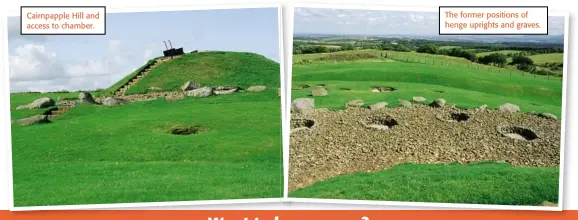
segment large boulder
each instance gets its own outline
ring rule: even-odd
[[[89,92],[80,92],[79,97],[79,99],[80,103],[95,104],[96,102],[93,97]]]
[[[202,87],[200,88],[188,91],[184,94],[187,96],[202,97],[207,97],[213,95],[214,95],[214,89],[211,87]]]
[[[15,109],[17,110],[26,109],[37,109],[49,107],[55,105],[55,101],[52,99],[48,97],[43,97],[45,98],[40,98],[28,104],[19,106]]]
[[[12,121],[12,123],[21,124],[19,125],[27,126],[35,124],[49,123],[48,116],[46,115],[38,115],[34,116],[22,119]]]
[[[446,100],[442,98],[439,98],[435,100],[430,104],[430,106],[435,107],[441,107],[445,106],[446,102]]]
[[[415,96],[411,99],[415,102],[425,102],[427,99],[425,97]]]
[[[384,107],[388,106],[388,103],[386,102],[380,102],[373,104],[368,107],[372,110],[376,110],[386,108]]]
[[[263,91],[267,89],[267,87],[263,85],[258,85],[256,86],[251,86],[246,90],[249,91],[256,92]]]
[[[346,108],[353,107],[362,107],[364,105],[364,101],[359,99],[357,100],[352,100],[346,103],[345,106]]]
[[[196,89],[200,88],[200,85],[196,83],[193,81],[187,81],[186,83],[181,86],[181,90],[183,91],[187,91]]]
[[[102,104],[106,106],[118,106],[127,103],[127,100],[122,99],[118,98],[108,97],[103,100]]]
[[[504,103],[506,104],[501,105],[499,108],[500,111],[505,112],[519,112],[520,110],[519,106],[518,106],[514,104],[508,103]]]
[[[298,113],[309,113],[314,111],[314,107],[315,107],[313,98],[298,98],[294,100],[293,100],[291,104],[291,112]]]
[[[317,89],[312,89],[311,92],[312,96],[316,97],[319,96],[326,96],[328,93],[326,89],[324,88],[315,88]]]
[[[408,107],[412,105],[412,103],[406,100],[398,100],[397,103],[402,106],[404,107]]]

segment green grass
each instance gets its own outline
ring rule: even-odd
[[[280,84],[280,65],[274,61],[268,59],[263,56],[257,54],[241,52],[203,52],[199,53],[186,54],[182,57],[168,62],[163,63],[154,69],[138,83],[125,92],[128,94],[147,93],[150,87],[157,87],[164,91],[177,91],[187,81],[192,80],[203,85],[218,86],[239,86],[245,88],[252,85],[264,85],[277,88]]]
[[[188,98],[174,102],[168,102],[163,99],[146,102],[138,102],[116,107],[92,105],[79,105],[48,124],[29,126],[12,125],[12,146],[15,207],[30,206],[176,201],[271,198],[282,197],[283,190],[280,101],[274,89],[257,93],[242,93],[204,98]],[[201,127],[202,132],[194,135],[170,135],[168,130],[175,125],[188,125]],[[33,100],[38,94],[12,94],[12,106]]]
[[[547,54],[541,54],[535,55],[528,57],[531,58],[536,64],[553,63],[563,63],[564,59],[563,53],[551,53]]]
[[[441,49],[450,49],[457,48],[461,48],[461,46],[442,46],[438,48]]]
[[[522,51],[514,50],[502,50],[498,51],[494,51],[478,53],[476,55],[479,57],[485,56],[491,54],[496,53],[500,53],[505,55],[509,53],[512,53],[513,54],[521,52]]]
[[[103,95],[113,95],[114,93],[115,92],[121,88],[126,84],[138,74],[148,65],[153,63],[156,59],[161,58],[159,57],[155,58],[154,58],[146,62],[146,63],[135,70],[108,88],[103,92]]]
[[[320,84],[327,84],[328,95],[324,97],[316,97],[316,106],[335,109],[342,108],[347,101],[354,99],[362,99],[368,103],[386,101],[394,105],[398,99],[410,99],[414,96],[423,96],[431,100],[442,97],[450,103],[463,107],[476,107],[485,104],[491,107],[496,107],[507,102],[519,105],[522,111],[536,111],[547,112],[561,116],[562,84],[560,79],[548,79],[544,76],[531,77],[514,74],[502,73],[455,66],[434,66],[427,64],[399,62],[368,62],[360,61],[334,64],[324,64],[298,65],[293,67],[293,89],[303,84],[315,85]],[[388,93],[372,93],[370,86],[391,86],[399,90]],[[292,90],[292,98],[307,97],[310,93],[310,89]],[[350,91],[343,91],[339,88],[350,88]],[[441,94],[435,91],[444,91]]]
[[[390,169],[372,173],[356,173],[335,177],[292,192],[289,196],[295,198],[316,198],[335,199],[368,200],[391,201],[426,202],[449,203],[484,204],[515,205],[539,205],[545,201],[558,203],[558,187],[559,167],[536,168],[530,167],[513,167],[508,164],[492,163],[476,163],[467,165],[453,164],[444,165],[430,164],[403,164]]]
[[[47,97],[51,98],[56,101],[60,99],[78,99],[79,95],[79,92],[50,92],[48,93],[14,93],[10,95],[10,99],[11,119],[14,120],[20,119],[32,116],[41,114],[50,109],[49,108],[43,109],[29,109],[15,110],[17,106],[24,105],[30,103],[39,98]],[[101,92],[90,92],[94,96],[99,96],[104,92],[100,91]]]

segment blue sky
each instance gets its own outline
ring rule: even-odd
[[[347,9],[313,8],[301,8],[295,8],[295,14],[294,33],[325,34],[377,35],[385,35],[389,34],[400,35],[439,35],[438,24],[438,12],[395,11]],[[564,17],[558,16],[549,16],[549,34],[563,34],[564,30]]]
[[[200,50],[217,50],[250,52],[257,53],[279,62],[278,8],[255,8],[253,9],[233,9],[122,13],[107,13],[107,34],[99,36],[21,36],[19,28],[19,17],[12,17],[8,20],[11,92],[72,90],[106,88],[143,64],[148,59],[162,55],[162,51],[166,49],[163,40],[171,40],[173,47],[178,48],[183,47],[185,51]]]

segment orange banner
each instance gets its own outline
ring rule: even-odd
[[[413,219],[476,220],[496,220],[505,219],[509,220],[566,219],[578,219],[578,211],[565,211],[561,212],[543,211],[429,211],[416,211],[412,210],[402,211],[301,211],[236,211],[238,210],[218,211],[214,210],[208,211],[145,211],[30,211],[20,212],[0,211],[0,220],[26,220],[39,219],[48,220],[52,219],[57,220],[99,220],[132,219],[145,220],[149,219],[168,220],[269,220],[350,220]]]

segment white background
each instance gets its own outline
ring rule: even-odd
[[[105,34],[105,8],[101,7],[62,7],[58,8],[52,7],[24,7],[22,11],[21,29],[23,34]],[[38,14],[40,15],[53,14],[59,15],[68,14],[68,19],[64,18],[44,19],[36,17],[33,20],[31,16],[29,19],[28,12],[33,15]],[[92,24],[93,28],[91,29],[70,29],[65,26],[66,23],[71,24],[83,24],[85,25]],[[46,24],[50,25],[50,29],[29,29],[26,27],[30,24],[39,24],[43,25]],[[73,13],[82,12],[85,19],[78,19],[73,17]],[[90,14],[96,14],[99,13],[98,19],[86,19],[86,16]],[[52,24],[60,25],[60,28],[53,28]]]
[[[456,0],[440,0],[436,1],[418,0],[391,1],[375,0],[340,0],[326,1],[304,0],[299,1],[281,0],[246,0],[241,2],[232,0],[191,1],[184,0],[142,1],[94,0],[80,1],[76,0],[52,0],[49,4],[65,6],[79,6],[86,5],[107,6],[107,10],[112,9],[125,9],[152,8],[164,6],[201,6],[227,4],[239,5],[240,3],[247,4],[263,4],[280,3],[287,7],[294,3],[337,3],[363,5],[372,5],[402,7],[410,6],[422,8],[426,7],[435,8],[439,6],[508,6],[517,5],[513,2],[506,2],[502,0],[474,0],[470,1]],[[525,0],[520,2],[521,6],[549,6],[550,12],[570,12],[570,17],[569,40],[569,50],[565,51],[569,57],[568,79],[567,86],[566,119],[566,140],[564,178],[564,209],[578,210],[578,161],[578,150],[572,148],[578,141],[578,136],[574,135],[573,126],[578,126],[578,121],[572,112],[578,110],[576,104],[578,97],[577,90],[572,87],[578,83],[576,78],[572,76],[575,68],[572,64],[578,63],[571,51],[576,51],[575,38],[574,32],[577,27],[575,18],[578,8],[569,6],[568,1]],[[8,163],[9,159],[8,146],[10,122],[9,113],[9,91],[7,87],[8,73],[4,73],[0,87],[0,209],[9,209],[9,176]],[[205,205],[170,207],[157,207],[153,209],[251,209],[255,210],[302,209],[429,209],[436,208],[366,205],[322,204],[314,204],[287,202],[284,203],[242,204],[228,205]],[[2,13],[2,22],[0,28],[6,29],[5,10],[19,13],[20,6],[40,6],[47,5],[47,1],[41,0],[24,0],[20,1],[2,1],[0,9]],[[283,9],[284,15],[284,50],[286,56],[291,56],[292,32],[293,11],[286,7]],[[5,51],[6,43],[5,35],[1,35],[2,48],[1,71],[4,72],[6,63]],[[290,65],[285,65],[285,73],[289,73]],[[292,59],[284,59],[288,64]]]
[[[475,8],[469,7],[465,8],[455,7],[442,7],[440,13],[440,33],[443,34],[547,34],[548,32],[547,24],[548,18],[548,8],[543,8],[532,7],[524,8],[517,7],[507,8],[481,7]],[[469,26],[470,23],[489,22],[495,22],[499,24],[513,22],[515,23],[513,28],[503,28],[499,27],[486,29],[482,27],[475,29]],[[499,12],[514,13],[521,15],[525,13],[528,13],[526,18],[518,17],[520,18],[490,18],[486,13],[501,13]],[[516,24],[521,22],[528,23],[536,23],[540,25],[540,28],[526,28],[518,30]],[[457,28],[446,28],[446,23],[464,23],[468,26],[461,30]],[[475,17],[462,17],[460,12],[467,13],[484,14],[483,18]],[[445,12],[450,12],[458,15],[455,17],[447,17]]]

